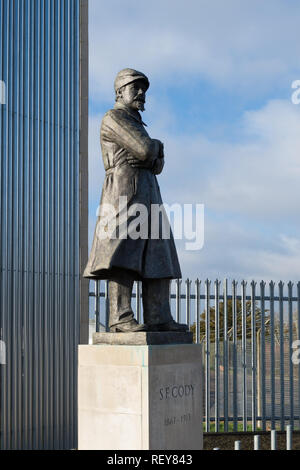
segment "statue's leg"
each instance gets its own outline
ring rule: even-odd
[[[109,282],[109,308],[110,312],[109,317],[109,326],[111,327],[115,325],[128,322],[134,318],[134,316],[131,305],[131,299],[133,284],[134,281],[128,275],[128,278],[122,278],[111,280]]]
[[[169,293],[170,295],[170,281],[167,279],[144,279],[142,287],[143,291],[143,308],[144,322],[151,331],[185,331],[188,329],[187,325],[176,323],[173,319],[171,314]]]
[[[109,327],[112,332],[124,332],[143,331],[146,329],[144,325],[139,325],[137,321],[135,320],[131,305],[131,299],[134,280],[130,272],[120,272],[120,274],[116,277],[109,281],[109,308],[110,312],[109,317]]]
[[[144,279],[142,284],[143,302],[143,306],[144,322],[148,325],[152,325],[156,324],[167,323],[172,320],[172,317],[170,308],[169,295],[170,281],[166,279]]]

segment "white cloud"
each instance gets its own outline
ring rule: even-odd
[[[300,77],[294,75],[299,70],[298,51],[300,4],[292,1],[282,0],[225,0],[190,0],[186,2],[179,0],[151,0],[151,2],[141,2],[137,0],[111,0],[105,3],[93,0],[90,3],[90,40],[91,87],[94,97],[103,100],[108,100],[112,92],[112,83],[117,72],[124,67],[134,67],[148,73],[152,81],[171,79],[179,85],[188,80],[207,79],[221,87],[233,89],[254,96],[271,88],[277,87],[280,82],[285,82],[288,87],[292,80]]]
[[[226,278],[239,281],[244,280],[250,283],[253,279],[257,282],[264,280],[268,282],[282,280],[286,282],[290,280],[298,282],[300,278],[299,272],[300,260],[300,239],[294,239],[280,234],[273,238],[253,230],[248,231],[236,224],[229,222],[217,224],[207,220],[207,237],[204,249],[196,254],[184,250],[181,243],[178,244],[178,252],[181,263],[184,278],[199,279],[203,280],[207,278],[213,280]]]

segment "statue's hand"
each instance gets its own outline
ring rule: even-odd
[[[130,154],[127,158],[127,161],[129,165],[135,168],[151,168],[153,165],[153,161],[142,161]]]

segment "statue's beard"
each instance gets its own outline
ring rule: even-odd
[[[144,107],[145,103],[143,101],[139,100],[135,100],[134,102],[135,106],[139,111],[144,111],[145,109],[145,105]]]

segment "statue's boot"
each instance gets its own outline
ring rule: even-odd
[[[188,331],[188,325],[182,324],[175,322],[171,314],[170,303],[170,281],[167,279],[148,279],[143,281],[143,307],[144,321],[147,326],[149,331],[176,331],[180,332]]]
[[[134,279],[127,273],[120,273],[119,277],[109,281],[109,290],[108,294],[109,298],[109,308],[110,312],[109,317],[109,326],[111,332],[128,332],[147,331],[147,327],[144,325],[140,325],[134,318],[134,314],[131,307],[131,298]]]
[[[110,331],[115,333],[120,332],[126,333],[127,332],[133,332],[148,331],[148,327],[147,326],[143,324],[139,324],[135,319],[133,319],[128,322],[124,323],[120,323],[111,327],[110,326]]]

